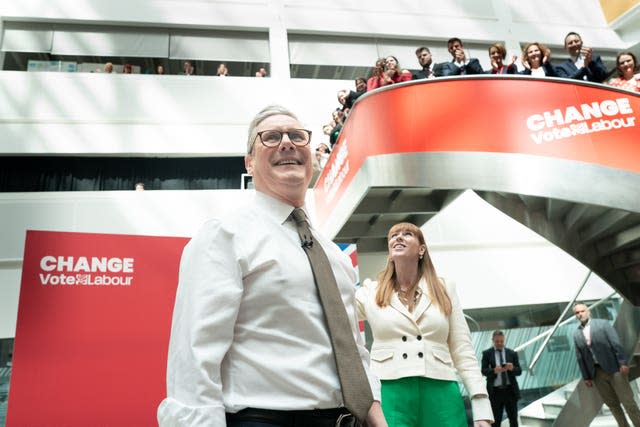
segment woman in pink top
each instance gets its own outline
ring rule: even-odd
[[[384,70],[376,76],[376,72],[380,63],[376,62],[376,69],[374,69],[374,75],[367,81],[367,91],[395,83],[403,82],[412,80],[412,75],[410,71],[402,69],[399,64],[397,59],[393,56],[387,56],[384,61]]]
[[[606,84],[616,87],[636,92],[640,92],[640,73],[638,73],[638,64],[635,55],[630,52],[623,52],[618,54],[616,60],[616,66],[618,73],[618,77],[612,79]]]

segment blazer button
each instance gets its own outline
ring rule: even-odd
[[[418,341],[422,340],[422,336],[420,335],[418,335],[417,338]]]
[[[418,355],[419,358],[423,358],[423,353],[421,352],[419,352]]]
[[[407,341],[407,337],[406,336],[402,336],[402,341],[405,342]]]
[[[405,353],[401,356],[405,359],[407,359],[408,355]]]

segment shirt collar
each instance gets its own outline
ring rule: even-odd
[[[585,324],[582,324],[580,321],[579,324],[578,328],[582,329],[586,327],[587,326],[589,326],[590,322],[591,319],[589,318]]]
[[[262,214],[270,217],[280,224],[284,224],[294,209],[294,207],[260,191],[255,191],[255,200],[256,208],[262,211]],[[302,208],[309,219],[309,214],[305,204],[300,208]]]

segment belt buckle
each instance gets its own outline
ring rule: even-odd
[[[359,426],[358,422],[356,418],[353,414],[349,413],[344,413],[346,414],[340,414],[337,419],[335,425],[335,427],[357,427]]]

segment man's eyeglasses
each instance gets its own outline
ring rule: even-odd
[[[282,141],[283,135],[286,134],[290,140],[295,146],[302,147],[310,143],[311,131],[303,129],[294,129],[287,131],[271,130],[267,130],[256,133],[262,144],[267,147],[278,147]]]

